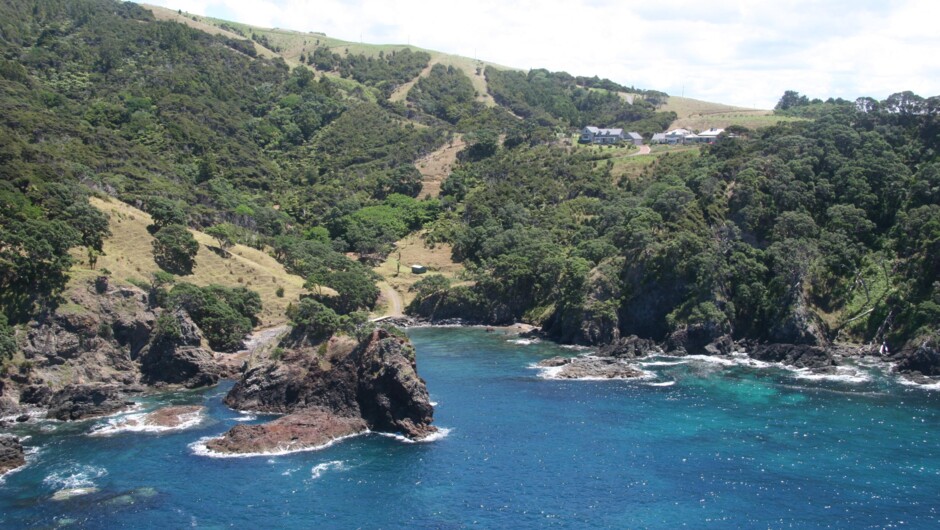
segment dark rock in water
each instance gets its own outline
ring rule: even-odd
[[[22,466],[26,463],[24,451],[22,446],[18,438],[13,436],[0,436],[0,475]]]
[[[621,338],[610,344],[600,348],[599,354],[604,357],[633,358],[643,357],[652,353],[661,353],[662,351],[653,340],[640,338],[635,335]]]
[[[747,344],[746,350],[749,357],[766,362],[777,362],[801,368],[823,368],[837,365],[836,357],[840,353],[835,349],[803,344]]]
[[[24,423],[29,421],[31,417],[27,414],[23,414],[15,418],[16,423]]]
[[[932,334],[914,341],[892,358],[897,361],[897,371],[904,373],[918,373],[928,376],[940,376],[940,334]]]
[[[174,313],[180,332],[178,336],[171,338],[159,336],[141,352],[141,371],[143,382],[150,384],[161,382],[182,385],[189,388],[215,385],[219,380],[222,370],[210,351],[202,348],[203,338],[201,331],[183,310]]]
[[[299,411],[261,425],[239,425],[234,427],[219,438],[211,440],[206,444],[207,448],[215,452],[235,454],[297,451],[321,446],[341,437],[357,434],[366,431],[368,427],[363,418],[339,416],[322,408],[314,407]]]
[[[416,373],[413,349],[407,341],[390,335],[386,330],[378,329],[366,340],[358,344],[350,339],[334,337],[322,345],[299,343],[287,350],[281,359],[249,369],[226,396],[225,403],[234,409],[267,412],[294,413],[310,409],[318,409],[338,418],[360,418],[371,430],[401,432],[412,438],[421,438],[437,430],[432,425],[433,411],[424,381]],[[248,431],[240,428],[241,436],[247,436]],[[257,431],[267,436],[267,431]]]
[[[609,357],[575,357],[566,359],[557,357],[544,360],[538,363],[538,366],[550,368],[559,367],[558,371],[552,374],[552,379],[627,379],[644,376],[643,372],[627,364],[623,360]]]
[[[437,430],[429,424],[433,421],[433,410],[425,383],[417,374],[414,348],[406,340],[393,337],[384,330],[375,330],[367,343],[356,350],[358,370],[357,400],[362,416],[372,429],[383,431],[399,431],[411,438],[421,438]]]
[[[121,397],[118,387],[111,385],[70,385],[55,393],[49,404],[48,416],[57,419],[67,421],[77,420],[112,414],[120,411],[126,408],[126,403]]]

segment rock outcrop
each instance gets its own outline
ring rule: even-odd
[[[407,340],[393,336],[383,329],[376,329],[369,338],[358,344],[351,340],[335,337],[317,346],[298,340],[279,358],[248,370],[225,397],[225,404],[237,410],[285,413],[289,414],[269,424],[254,426],[238,426],[208,447],[214,451],[246,453],[258,452],[260,447],[274,448],[321,445],[330,439],[366,429],[401,433],[416,440],[437,431],[432,425],[433,411],[424,381],[417,375],[413,348]]]
[[[745,346],[749,357],[766,362],[776,362],[800,368],[806,368],[819,369],[836,366],[837,362],[836,357],[839,353],[836,349],[802,344],[783,344],[777,343],[765,344],[753,343]]]
[[[214,359],[212,352],[202,347],[204,340],[200,330],[184,311],[177,311],[172,315],[178,326],[179,333],[172,337],[161,334],[157,334],[151,343],[144,348],[140,356],[142,381],[151,385],[160,383],[177,384],[190,388],[214,385],[218,382],[222,369]]]
[[[553,379],[629,379],[644,376],[643,372],[627,364],[621,359],[606,357],[555,357],[538,362],[538,366],[553,369],[547,377]]]
[[[18,438],[11,436],[0,436],[0,475],[22,466],[26,463],[24,450]]]
[[[918,374],[926,376],[940,376],[940,333],[934,333],[911,342],[892,358],[897,361],[896,369],[901,373]]]
[[[633,358],[644,357],[650,354],[662,353],[661,349],[654,340],[638,338],[635,334],[629,336],[620,338],[610,344],[603,346],[599,349],[599,354],[604,357]]]
[[[118,412],[126,408],[129,404],[124,400],[119,388],[115,385],[69,385],[53,394],[48,404],[48,416],[57,419],[65,421],[72,421],[108,415]]]
[[[163,310],[151,307],[148,294],[138,287],[122,286],[89,280],[71,285],[59,306],[28,324],[17,336],[17,343],[25,359],[0,382],[0,408],[9,412],[21,410],[23,405],[50,408],[50,417],[72,420],[94,415],[109,414],[122,408],[115,404],[124,402],[115,396],[123,389],[136,387],[141,383],[158,386],[169,384],[193,388],[218,383],[221,370],[211,351],[203,347],[203,334],[184,311],[173,313],[179,333],[168,336],[159,332],[158,323]]]
[[[295,451],[322,446],[336,439],[364,432],[369,427],[363,418],[339,416],[328,410],[318,407],[312,407],[261,425],[237,425],[222,436],[205,443],[208,449],[216,452],[233,454],[242,453],[271,453]]]

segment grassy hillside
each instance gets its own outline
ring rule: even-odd
[[[215,239],[199,231],[190,230],[200,245],[193,274],[178,279],[201,286],[216,284],[231,287],[246,287],[259,293],[262,299],[261,326],[266,327],[286,322],[285,311],[289,302],[297,300],[300,294],[306,292],[303,288],[304,278],[287,273],[282,265],[266,253],[243,245],[233,245],[227,258],[212,250],[219,246]],[[108,269],[114,279],[121,281],[149,282],[151,275],[161,269],[154,263],[151,246],[153,238],[145,228],[151,223],[151,218],[147,213],[115,199],[105,200],[93,198],[89,202],[109,216],[112,236],[104,241],[104,255],[97,260],[97,270]],[[78,264],[72,270],[73,281],[95,274],[88,269],[87,258],[80,253],[75,253]],[[284,290],[283,298],[275,295],[279,286]]]
[[[684,128],[692,130],[704,130],[710,128],[726,128],[731,125],[738,125],[753,129],[764,127],[775,124],[781,121],[795,121],[799,118],[775,116],[772,110],[756,109],[728,105],[675,96],[670,96],[667,103],[660,110],[676,112],[677,120],[672,123],[670,128]]]

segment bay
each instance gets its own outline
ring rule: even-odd
[[[119,431],[102,437],[88,434],[109,424],[108,419],[68,424],[53,422],[19,429],[32,453],[26,467],[5,477],[0,485],[0,525],[4,528],[56,527],[95,528],[311,528],[609,527],[694,528],[776,527],[934,528],[940,516],[940,397],[937,392],[900,384],[893,375],[866,366],[837,379],[815,379],[778,367],[705,359],[654,358],[641,365],[650,378],[626,381],[559,381],[542,378],[533,363],[545,357],[580,353],[551,343],[522,341],[478,328],[421,328],[408,331],[418,351],[419,373],[426,379],[435,407],[435,423],[447,434],[434,441],[416,444],[377,434],[362,435],[314,452],[244,458],[212,458],[199,453],[198,440],[219,434],[239,423],[260,422],[272,418],[230,411],[220,402],[231,383],[207,390],[160,395],[142,400],[143,411],[168,404],[201,404],[208,407],[201,423],[188,429],[161,433]],[[53,497],[64,490],[78,493],[58,501]]]

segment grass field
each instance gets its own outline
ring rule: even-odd
[[[262,300],[263,310],[260,316],[262,328],[286,322],[285,311],[289,303],[297,300],[300,294],[306,292],[303,288],[304,279],[295,275],[288,274],[281,264],[264,252],[241,245],[232,246],[229,257],[218,256],[210,247],[218,247],[215,239],[201,232],[190,230],[200,245],[193,274],[178,279],[202,286],[216,284],[232,287],[242,286],[258,292]],[[105,255],[98,259],[97,270],[108,269],[114,281],[126,281],[130,279],[149,283],[151,274],[159,270],[152,256],[152,237],[146,229],[151,222],[150,216],[144,212],[114,199],[104,200],[92,197],[91,204],[109,215],[112,236],[105,241],[104,248]],[[100,273],[89,270],[86,256],[80,252],[74,254],[78,261],[73,271],[73,276],[76,280]],[[275,295],[279,286],[285,290],[282,298]]]
[[[405,306],[414,299],[414,293],[409,292],[409,288],[419,280],[431,274],[440,274],[452,280],[458,280],[461,273],[465,268],[452,260],[452,246],[445,244],[438,244],[433,248],[426,247],[420,234],[416,233],[408,236],[397,243],[397,249],[390,254],[387,260],[373,269],[384,278],[387,283],[399,293]],[[420,275],[413,274],[410,268],[412,264],[421,264],[429,269],[427,273]]]
[[[670,96],[666,104],[659,110],[666,111],[674,111],[677,115],[677,119],[670,125],[670,129],[681,128],[700,131],[712,128],[726,128],[731,125],[739,125],[752,129],[756,129],[776,124],[781,121],[797,121],[801,118],[774,116],[772,110],[747,108],[728,105],[675,96]]]

